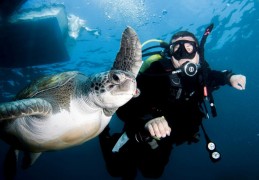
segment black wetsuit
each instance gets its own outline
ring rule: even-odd
[[[199,127],[204,116],[201,106],[203,99],[203,92],[201,70],[193,77],[188,77],[182,74],[171,74],[175,69],[172,65],[171,61],[167,59],[163,59],[152,63],[150,67],[144,73],[140,73],[137,78],[138,87],[141,92],[140,96],[131,100],[126,104],[117,110],[117,115],[125,124],[124,129],[130,139],[120,150],[117,154],[110,151],[118,139],[120,134],[116,134],[108,138],[108,127],[100,136],[100,143],[109,173],[113,176],[121,176],[127,179],[134,179],[137,167],[145,177],[157,178],[162,175],[164,168],[168,161],[173,144],[177,145],[186,142],[195,142],[195,135],[199,132]],[[164,116],[172,130],[170,136],[157,141],[159,147],[153,150],[147,142],[136,142],[135,135],[140,132],[144,133],[144,125],[150,120],[159,116]],[[207,85],[210,91],[217,89],[221,86],[229,83],[229,79],[232,74],[229,70],[224,72],[207,69]]]

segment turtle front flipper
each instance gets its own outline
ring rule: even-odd
[[[119,51],[117,54],[116,59],[113,65],[112,69],[121,70],[133,73],[135,77],[136,77],[143,62],[142,59],[142,53],[141,44],[137,35],[133,28],[129,27],[127,27],[124,31],[122,35],[121,46]]]
[[[40,98],[32,98],[28,99],[24,99],[10,102],[0,104],[0,121],[9,119],[13,119],[28,116],[35,115],[44,116],[52,114],[52,107],[50,103]]]

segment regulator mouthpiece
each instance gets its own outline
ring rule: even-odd
[[[187,63],[183,64],[181,68],[177,70],[172,72],[172,74],[183,73],[188,76],[192,77],[192,76],[196,75],[196,74],[198,70],[198,65],[195,64],[191,62],[185,62]]]

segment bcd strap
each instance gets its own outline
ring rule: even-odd
[[[204,46],[206,42],[208,36],[211,32],[214,26],[213,24],[210,24],[206,29],[204,32],[203,36],[200,43],[199,53],[200,55],[200,59],[202,71],[203,80],[204,92],[204,100],[209,102],[210,107],[211,109],[211,113],[213,117],[217,116],[216,108],[214,103],[214,99],[212,94],[210,90],[208,89],[207,88],[207,84],[208,74],[207,72],[208,68],[208,64],[205,60],[204,53]],[[206,106],[205,108],[207,116],[209,118]],[[204,104],[206,104],[205,102]]]

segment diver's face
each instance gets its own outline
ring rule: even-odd
[[[172,62],[174,67],[176,68],[180,68],[186,61],[191,62],[195,64],[199,64],[199,54],[198,54],[196,45],[195,41],[192,37],[188,36],[184,36],[186,37],[180,37],[176,39],[173,39],[171,43],[173,44],[170,48],[172,52],[171,52],[173,55],[171,57]]]

